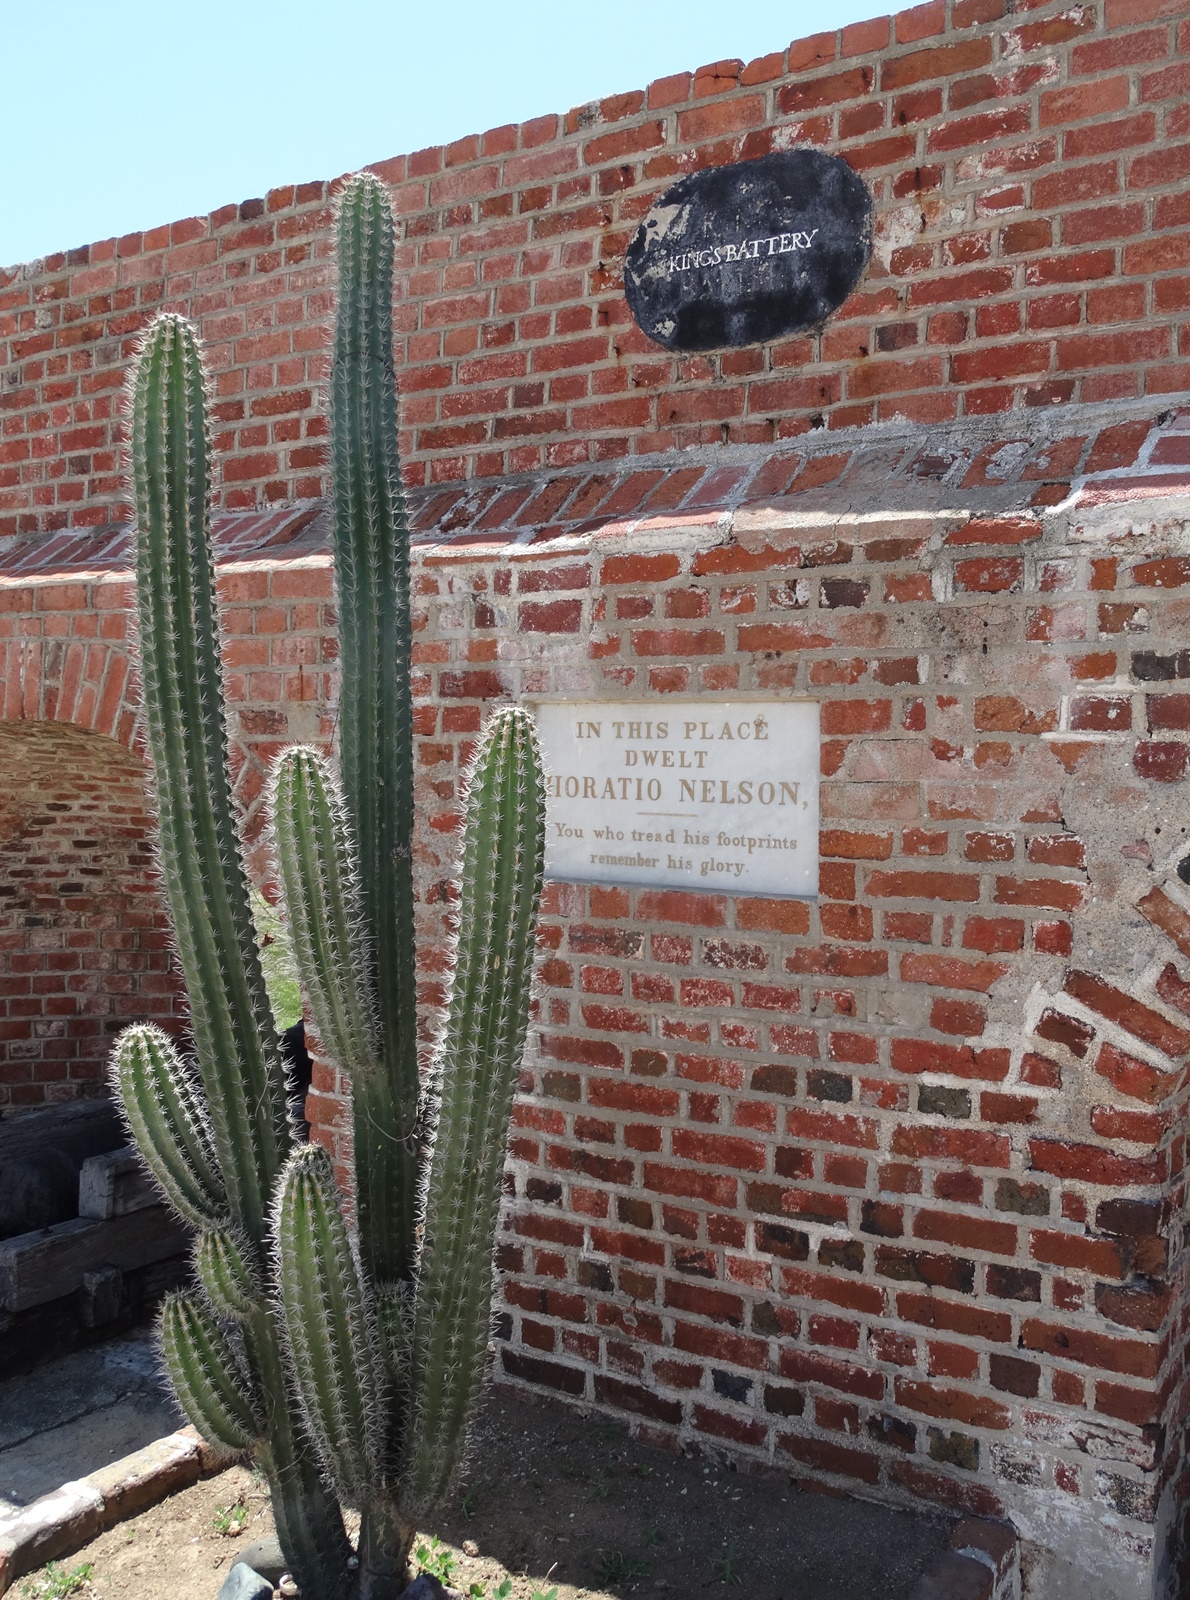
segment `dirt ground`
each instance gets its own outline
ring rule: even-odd
[[[709,1456],[684,1457],[643,1446],[610,1420],[492,1395],[485,1407],[464,1485],[438,1525],[419,1541],[431,1568],[465,1594],[482,1584],[482,1600],[533,1600],[556,1588],[555,1600],[610,1596],[625,1600],[697,1591],[711,1600],[729,1600],[734,1591],[758,1600],[900,1600],[948,1537],[949,1522],[799,1489],[784,1475],[739,1475]],[[59,1565],[63,1571],[90,1564],[89,1586],[76,1591],[87,1600],[213,1600],[240,1547],[273,1531],[266,1491],[247,1469],[237,1466],[114,1528]],[[245,1510],[242,1531],[230,1536],[217,1528],[237,1505]],[[506,1578],[512,1587],[496,1596]]]

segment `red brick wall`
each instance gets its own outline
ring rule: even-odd
[[[932,0],[904,13],[806,39],[750,63],[721,62],[580,108],[379,163],[400,214],[397,321],[407,475],[416,483],[480,477],[700,444],[771,442],[810,430],[905,417],[927,422],[1024,406],[1165,394],[1190,389],[1190,206],[1185,187],[1190,170],[1190,20],[1184,0],[1092,0],[1007,6],[1005,0]],[[118,395],[138,329],[164,304],[195,316],[212,351],[224,503],[232,508],[319,495],[325,482],[320,408],[330,293],[330,184],[316,182],[0,273],[0,534],[102,524],[120,514]],[[654,197],[681,172],[804,142],[839,152],[863,174],[877,198],[877,242],[866,280],[825,330],[762,348],[683,358],[652,347],[630,321],[619,278],[624,247]]]
[[[1190,702],[1180,685],[1189,571],[1173,521],[1123,551],[1061,517],[1041,521],[871,515],[728,539],[704,527],[635,555],[629,543],[479,559],[448,550],[424,557],[418,679],[427,999],[438,997],[447,853],[467,752],[491,696],[773,692],[817,699],[823,715],[821,893],[818,903],[559,884],[547,891],[539,1017],[512,1140],[515,1195],[500,1253],[504,1376],[634,1416],[651,1435],[713,1443],[832,1485],[966,1509],[1078,1527],[1088,1571],[1117,1562],[1104,1596],[1131,1593],[1123,1576],[1151,1554],[1159,1495],[1177,1463],[1176,1431],[1185,1397],[1179,1308],[1187,1064],[1190,1060],[1190,898],[1175,869],[1189,849],[1184,799]]]
[[[0,1093],[0,1108],[30,1106],[101,1091],[112,1036],[130,1021],[150,1017],[168,1026],[181,1027],[181,995],[171,968],[168,931],[157,896],[141,759],[112,740],[58,722],[0,723]]]

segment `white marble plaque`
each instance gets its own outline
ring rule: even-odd
[[[810,701],[667,700],[663,702],[538,702],[534,703],[548,774],[546,875],[556,880],[690,888],[746,895],[814,897],[818,889],[819,706]]]

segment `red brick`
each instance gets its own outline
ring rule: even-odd
[[[1169,936],[1183,955],[1190,959],[1190,916],[1164,893],[1160,887],[1154,886],[1137,903],[1137,908],[1151,923]]]
[[[1005,1404],[990,1397],[973,1395],[963,1390],[944,1388],[899,1375],[894,1380],[894,1393],[897,1403],[919,1413],[961,1423],[967,1426],[1000,1430],[1010,1428],[1013,1414]]]
[[[1119,1247],[1110,1241],[1089,1239],[1082,1235],[1049,1230],[1033,1230],[1030,1235],[1030,1254],[1033,1259],[1048,1264],[1091,1273],[1099,1277],[1122,1278],[1124,1273]]]
[[[600,582],[605,585],[655,583],[678,575],[681,568],[680,558],[673,554],[611,556],[603,561],[600,574]]]
[[[865,97],[872,90],[874,75],[871,68],[860,67],[829,75],[811,78],[788,84],[777,92],[777,109],[782,116],[796,116],[823,107]]]
[[[640,921],[666,922],[708,927],[724,926],[725,921],[725,907],[722,897],[675,890],[644,891],[638,898],[637,917]]]
[[[974,1166],[1001,1168],[1009,1166],[1010,1144],[1005,1136],[973,1129],[927,1126],[916,1127],[901,1127],[894,1130],[891,1148],[893,1154],[920,1160],[959,1162]]]
[[[718,100],[713,104],[696,107],[677,114],[678,138],[683,143],[696,142],[718,138],[761,126],[765,120],[765,100],[761,95],[753,96],[739,96]]]
[[[988,36],[972,38],[895,57],[884,62],[881,69],[880,86],[882,91],[898,90],[924,81],[953,77],[976,70],[992,61],[993,42]]]
[[[871,1485],[878,1483],[880,1473],[880,1458],[865,1451],[833,1443],[826,1440],[794,1434],[778,1434],[777,1447],[794,1459],[819,1471]]]
[[[1176,1058],[1190,1052],[1190,1033],[1099,977],[1076,971],[1067,977],[1064,987],[1065,991],[1090,1009],[1116,1023],[1126,1031],[1169,1056]]]
[[[1167,1096],[1177,1084],[1177,1074],[1160,1072],[1149,1064],[1120,1050],[1108,1041],[1101,1046],[1095,1062],[1095,1070],[1112,1084],[1118,1092],[1150,1104],[1156,1104]]]
[[[975,1250],[1010,1257],[1015,1256],[1017,1245],[1017,1228],[1012,1224],[955,1212],[920,1210],[914,1220],[913,1232],[915,1237],[956,1245],[964,1249]]]
[[[1122,1373],[1137,1377],[1151,1378],[1156,1375],[1158,1351],[1153,1345],[1134,1340],[1120,1339],[1074,1326],[1068,1322],[1054,1324],[1035,1317],[1024,1321],[1021,1334],[1021,1347],[1105,1371]]]
[[[975,558],[955,563],[955,586],[972,594],[1005,594],[1010,590],[1019,589],[1024,573],[1024,564],[1015,557],[1001,557]]]
[[[1006,877],[996,877],[994,901],[999,905],[1042,907],[1071,911],[1078,909],[1085,899],[1086,889],[1083,884],[1052,878],[1019,879]]]
[[[911,1074],[926,1072],[999,1083],[1007,1076],[1010,1052],[999,1048],[976,1049],[933,1041],[897,1038],[891,1042],[891,1064],[894,1070]]]
[[[979,899],[979,879],[973,876],[952,873],[903,871],[894,872],[874,871],[869,874],[866,885],[866,894],[876,898],[891,897],[936,900],[951,902],[972,901]]]
[[[522,631],[546,633],[578,633],[582,619],[582,601],[577,599],[561,599],[550,602],[523,602],[518,610],[518,625]]]
[[[1035,1170],[1076,1181],[1112,1187],[1134,1187],[1151,1185],[1160,1181],[1165,1169],[1165,1158],[1160,1154],[1138,1158],[1123,1157],[1099,1146],[1066,1140],[1033,1138],[1029,1142],[1030,1163]]]
[[[798,1383],[816,1383],[835,1391],[854,1395],[874,1401],[883,1400],[885,1393],[885,1378],[881,1373],[847,1363],[836,1358],[792,1346],[782,1346],[779,1358],[780,1376]]]
[[[774,900],[761,897],[749,897],[736,902],[736,926],[743,931],[774,932],[790,935],[804,935],[809,932],[810,922],[809,907],[805,902],[792,900]]]
[[[1190,757],[1190,748],[1180,743],[1148,741],[1138,744],[1133,754],[1133,766],[1138,776],[1158,782],[1171,783],[1180,781],[1185,775]]]

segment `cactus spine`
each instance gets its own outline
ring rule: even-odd
[[[282,753],[274,768],[271,796],[275,849],[295,957],[319,1040],[332,1058],[369,1081],[378,1067],[374,1004],[360,979],[366,972],[359,893],[344,801],[330,769],[315,751],[296,746]]]
[[[206,1228],[200,1235],[195,1254],[195,1264],[198,1277],[208,1300],[215,1311],[229,1321],[240,1322],[247,1320],[259,1307],[263,1298],[261,1286],[253,1270],[251,1252],[243,1238],[232,1227]]]
[[[339,779],[318,752],[296,747],[278,758],[269,793],[278,876],[311,1018],[323,1049],[352,1080],[358,1237],[348,1233],[328,1156],[315,1147],[290,1148],[283,1078],[260,972],[235,826],[220,687],[218,618],[209,537],[209,444],[201,360],[195,332],[180,317],[160,316],[147,334],[133,381],[131,406],[142,676],[157,790],[163,873],[191,1004],[197,1072],[157,1029],[136,1026],[118,1040],[112,1071],[131,1129],[165,1195],[200,1231],[195,1263],[202,1294],[171,1297],[162,1314],[162,1346],[180,1400],[197,1428],[229,1449],[253,1448],[270,1481],[280,1540],[308,1600],[391,1600],[405,1584],[413,1522],[442,1500],[458,1467],[484,1370],[490,1316],[491,1264],[509,1116],[525,1039],[543,852],[544,785],[533,723],[524,711],[503,707],[490,718],[471,769],[463,843],[456,964],[446,1024],[424,1092],[418,1065],[412,871],[413,781],[408,533],[397,454],[391,319],[393,219],[383,184],[365,173],[346,184],[336,222],[340,276],[330,400],[334,551],[342,668]],[[361,1509],[358,1561],[352,1562],[338,1502]]]
[[[113,1056],[113,1074],[129,1127],[159,1187],[185,1220],[198,1227],[218,1223],[226,1216],[227,1196],[214,1153],[210,1120],[198,1085],[169,1038],[156,1027],[140,1025],[127,1029],[120,1037]]]
[[[340,1210],[331,1164],[325,1151],[310,1145],[296,1153],[287,1168],[277,1209],[278,1278],[295,1380],[305,1405],[307,1424],[327,1474],[344,1500],[353,1505],[365,1504],[382,1471],[381,1405],[384,1379],[375,1328]]]

